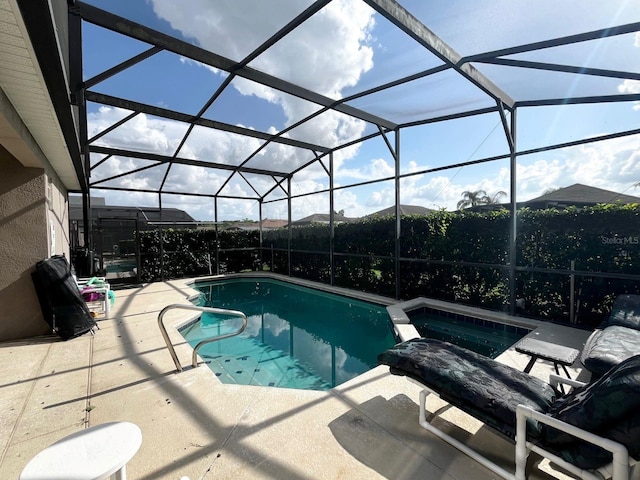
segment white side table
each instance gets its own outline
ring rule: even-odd
[[[127,422],[112,422],[98,425],[72,434],[54,443],[43,450],[30,460],[21,473],[19,480],[43,480],[54,479],[81,480],[99,480],[111,477],[117,480],[126,480],[126,464],[136,453],[141,446],[142,438],[141,430],[137,425]]]

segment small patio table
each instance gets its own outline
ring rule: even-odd
[[[142,437],[141,430],[137,425],[127,422],[114,422],[99,425],[74,433],[54,443],[43,450],[30,460],[20,475],[19,480],[47,480],[52,479],[101,480],[109,477],[116,480],[126,480],[126,464],[136,453],[141,445]]]
[[[560,375],[558,365],[561,365],[566,375],[570,379],[570,375],[566,367],[572,365],[579,355],[579,351],[576,349],[532,338],[525,338],[518,343],[515,347],[516,352],[527,354],[531,357],[527,365],[523,371],[528,374],[538,358],[553,362],[556,374]]]

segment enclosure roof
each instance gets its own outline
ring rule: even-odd
[[[434,2],[399,0],[240,1],[235,8],[215,1],[199,14],[187,14],[185,6],[162,0],[151,1],[156,17],[150,18],[128,2],[76,1],[70,10],[83,21],[84,73],[80,85],[87,108],[86,152],[91,156],[91,186],[107,190],[128,190],[264,200],[291,193],[286,181],[300,172],[315,169],[332,176],[330,156],[341,158],[362,141],[379,138],[397,158],[394,134],[406,127],[492,113],[501,119],[508,148],[516,152],[511,120],[515,109],[545,106],[640,101],[640,56],[636,47],[640,23],[639,1],[602,0],[517,2],[496,0]],[[122,128],[151,129],[153,124],[173,131],[176,142],[131,138],[123,143]],[[202,174],[208,186],[197,192],[186,190],[184,177]],[[87,51],[87,37],[103,47],[98,51]],[[330,62],[323,54],[331,50]]]

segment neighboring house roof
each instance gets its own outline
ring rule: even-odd
[[[177,222],[198,223],[186,212],[176,208],[162,208],[162,217],[160,217],[160,209],[155,207],[112,206],[108,205],[92,205],[91,210],[92,219],[104,218],[133,219],[142,220],[146,222],[159,222],[162,218],[162,222]],[[83,210],[81,206],[70,204],[69,209],[69,216],[70,220],[83,221]]]
[[[575,184],[567,187],[561,188],[524,202],[518,202],[518,208],[522,208],[527,207],[533,209],[561,208],[566,208],[570,206],[581,207],[591,206],[599,204],[611,204],[619,202],[623,204],[640,203],[640,197],[622,194],[612,191],[580,184]],[[502,203],[498,204],[493,204],[479,205],[465,209],[465,211],[473,211],[477,212],[504,209],[509,207],[509,203]]]
[[[262,222],[262,228],[265,229],[274,229],[284,227],[289,223],[285,220],[269,219],[264,219]]]
[[[328,224],[330,221],[330,215],[316,213],[292,222],[292,225],[308,225],[314,223],[321,223]],[[422,206],[406,205],[400,205],[400,215],[422,215],[434,212],[434,210]],[[361,218],[382,217],[395,215],[395,207],[392,206],[366,216]],[[335,214],[334,217],[334,222],[339,223],[357,222],[360,218],[353,218]]]
[[[78,206],[83,207],[83,197],[80,195],[69,195],[68,199],[70,206]],[[105,197],[91,196],[90,198],[90,202],[92,206],[102,205],[106,205],[106,201]]]
[[[226,230],[246,230],[244,231],[259,230],[260,228],[260,222],[256,221],[250,222],[227,222],[222,224],[219,228]],[[262,230],[271,230],[287,226],[288,224],[287,220],[267,219],[262,219]]]
[[[400,211],[400,215],[425,215],[434,212],[435,210],[420,206],[412,205],[402,205],[402,203],[399,207]],[[387,216],[391,216],[395,215],[395,208],[396,207],[392,206],[366,216],[368,217],[381,216],[379,217]]]
[[[322,214],[316,213],[303,218],[292,222],[292,225],[306,225],[314,223],[323,223],[328,224],[330,221],[330,214]],[[334,214],[334,222],[338,223],[340,222],[344,223],[348,222],[352,222],[357,219],[342,216],[342,215]]]
[[[545,203],[549,204],[558,203],[569,205],[582,204],[580,205],[606,203],[613,203],[620,202],[624,204],[635,203],[640,203],[640,198],[634,196],[621,194],[616,192],[580,184],[576,184],[563,188],[544,194],[539,197],[529,200],[524,204]]]

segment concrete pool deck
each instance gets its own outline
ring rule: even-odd
[[[322,392],[221,384],[207,367],[190,367],[191,350],[174,327],[188,319],[193,312],[175,310],[167,314],[166,322],[184,371],[178,374],[157,325],[158,312],[171,303],[186,304],[193,293],[188,280],[155,283],[116,292],[116,301],[109,319],[99,320],[100,331],[64,342],[50,336],[0,344],[0,479],[16,479],[31,457],[58,439],[87,427],[114,421],[131,421],[142,429],[142,447],[126,467],[129,480],[173,479],[289,479],[445,479],[472,480],[497,478],[494,474],[418,426],[418,387],[403,378],[390,375],[386,367],[378,367],[327,392]],[[439,413],[439,424],[511,468],[513,446],[496,436],[478,422],[435,398],[428,401],[428,410]],[[538,337],[580,349],[589,332],[545,324],[533,333]],[[529,358],[510,349],[498,359],[523,369]],[[542,471],[536,472],[529,478],[570,478],[543,462]],[[531,373],[546,380],[553,369],[550,363],[538,361]],[[572,377],[584,375],[577,364],[570,368]]]

